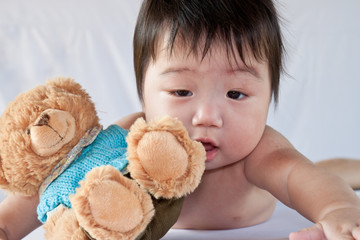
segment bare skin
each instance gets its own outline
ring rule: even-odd
[[[38,227],[41,226],[41,222],[37,220],[36,208],[39,201],[38,196],[30,197],[25,197],[19,194],[10,195],[0,203],[0,229],[2,229],[2,233],[0,230],[0,239],[2,240],[6,239],[11,240],[21,239]]]
[[[334,158],[332,159],[328,159],[320,161],[315,163],[316,165],[317,166],[323,168],[340,177],[346,182],[354,189],[360,189],[360,160],[356,159],[342,158]]]
[[[257,224],[266,221],[272,214],[276,203],[276,199],[266,191],[260,189],[247,181],[244,172],[244,161],[240,161],[229,166],[224,167],[220,169],[208,170],[203,176],[201,185],[196,190],[196,191],[186,198],[183,207],[182,212],[178,221],[174,227],[177,228],[200,229],[228,229],[245,227]],[[211,196],[209,199],[209,193]]]

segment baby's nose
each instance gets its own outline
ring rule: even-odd
[[[199,105],[196,112],[193,117],[192,122],[193,126],[217,127],[222,127],[223,123],[222,115],[221,112],[221,108],[210,102],[208,103],[202,102],[204,103],[199,104]]]

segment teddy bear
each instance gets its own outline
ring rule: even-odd
[[[147,122],[143,119],[138,119],[128,131],[114,124],[103,130],[94,105],[89,95],[80,84],[69,78],[58,77],[41,85],[20,94],[7,106],[0,119],[0,187],[8,191],[21,193],[28,196],[39,195],[38,218],[44,223],[45,239],[161,239],[176,221],[179,215],[184,197],[197,187],[204,171],[206,154],[202,145],[191,139],[179,120],[166,116]]]

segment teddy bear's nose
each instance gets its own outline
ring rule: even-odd
[[[41,126],[48,125],[50,117],[48,114],[42,114],[38,119],[38,121],[33,125],[37,126]]]

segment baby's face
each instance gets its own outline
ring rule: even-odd
[[[237,65],[233,57],[228,58],[225,48],[221,45],[214,44],[203,60],[177,47],[170,57],[164,43],[159,49],[155,61],[150,61],[144,80],[144,97],[143,108],[147,121],[158,116],[168,115],[179,119],[186,127],[192,139],[202,142],[207,152],[206,169],[213,169],[225,166],[243,159],[254,149],[261,138],[265,127],[271,95],[270,79],[267,62],[258,62],[252,58],[248,58],[248,67],[241,61],[240,57],[236,55]]]

